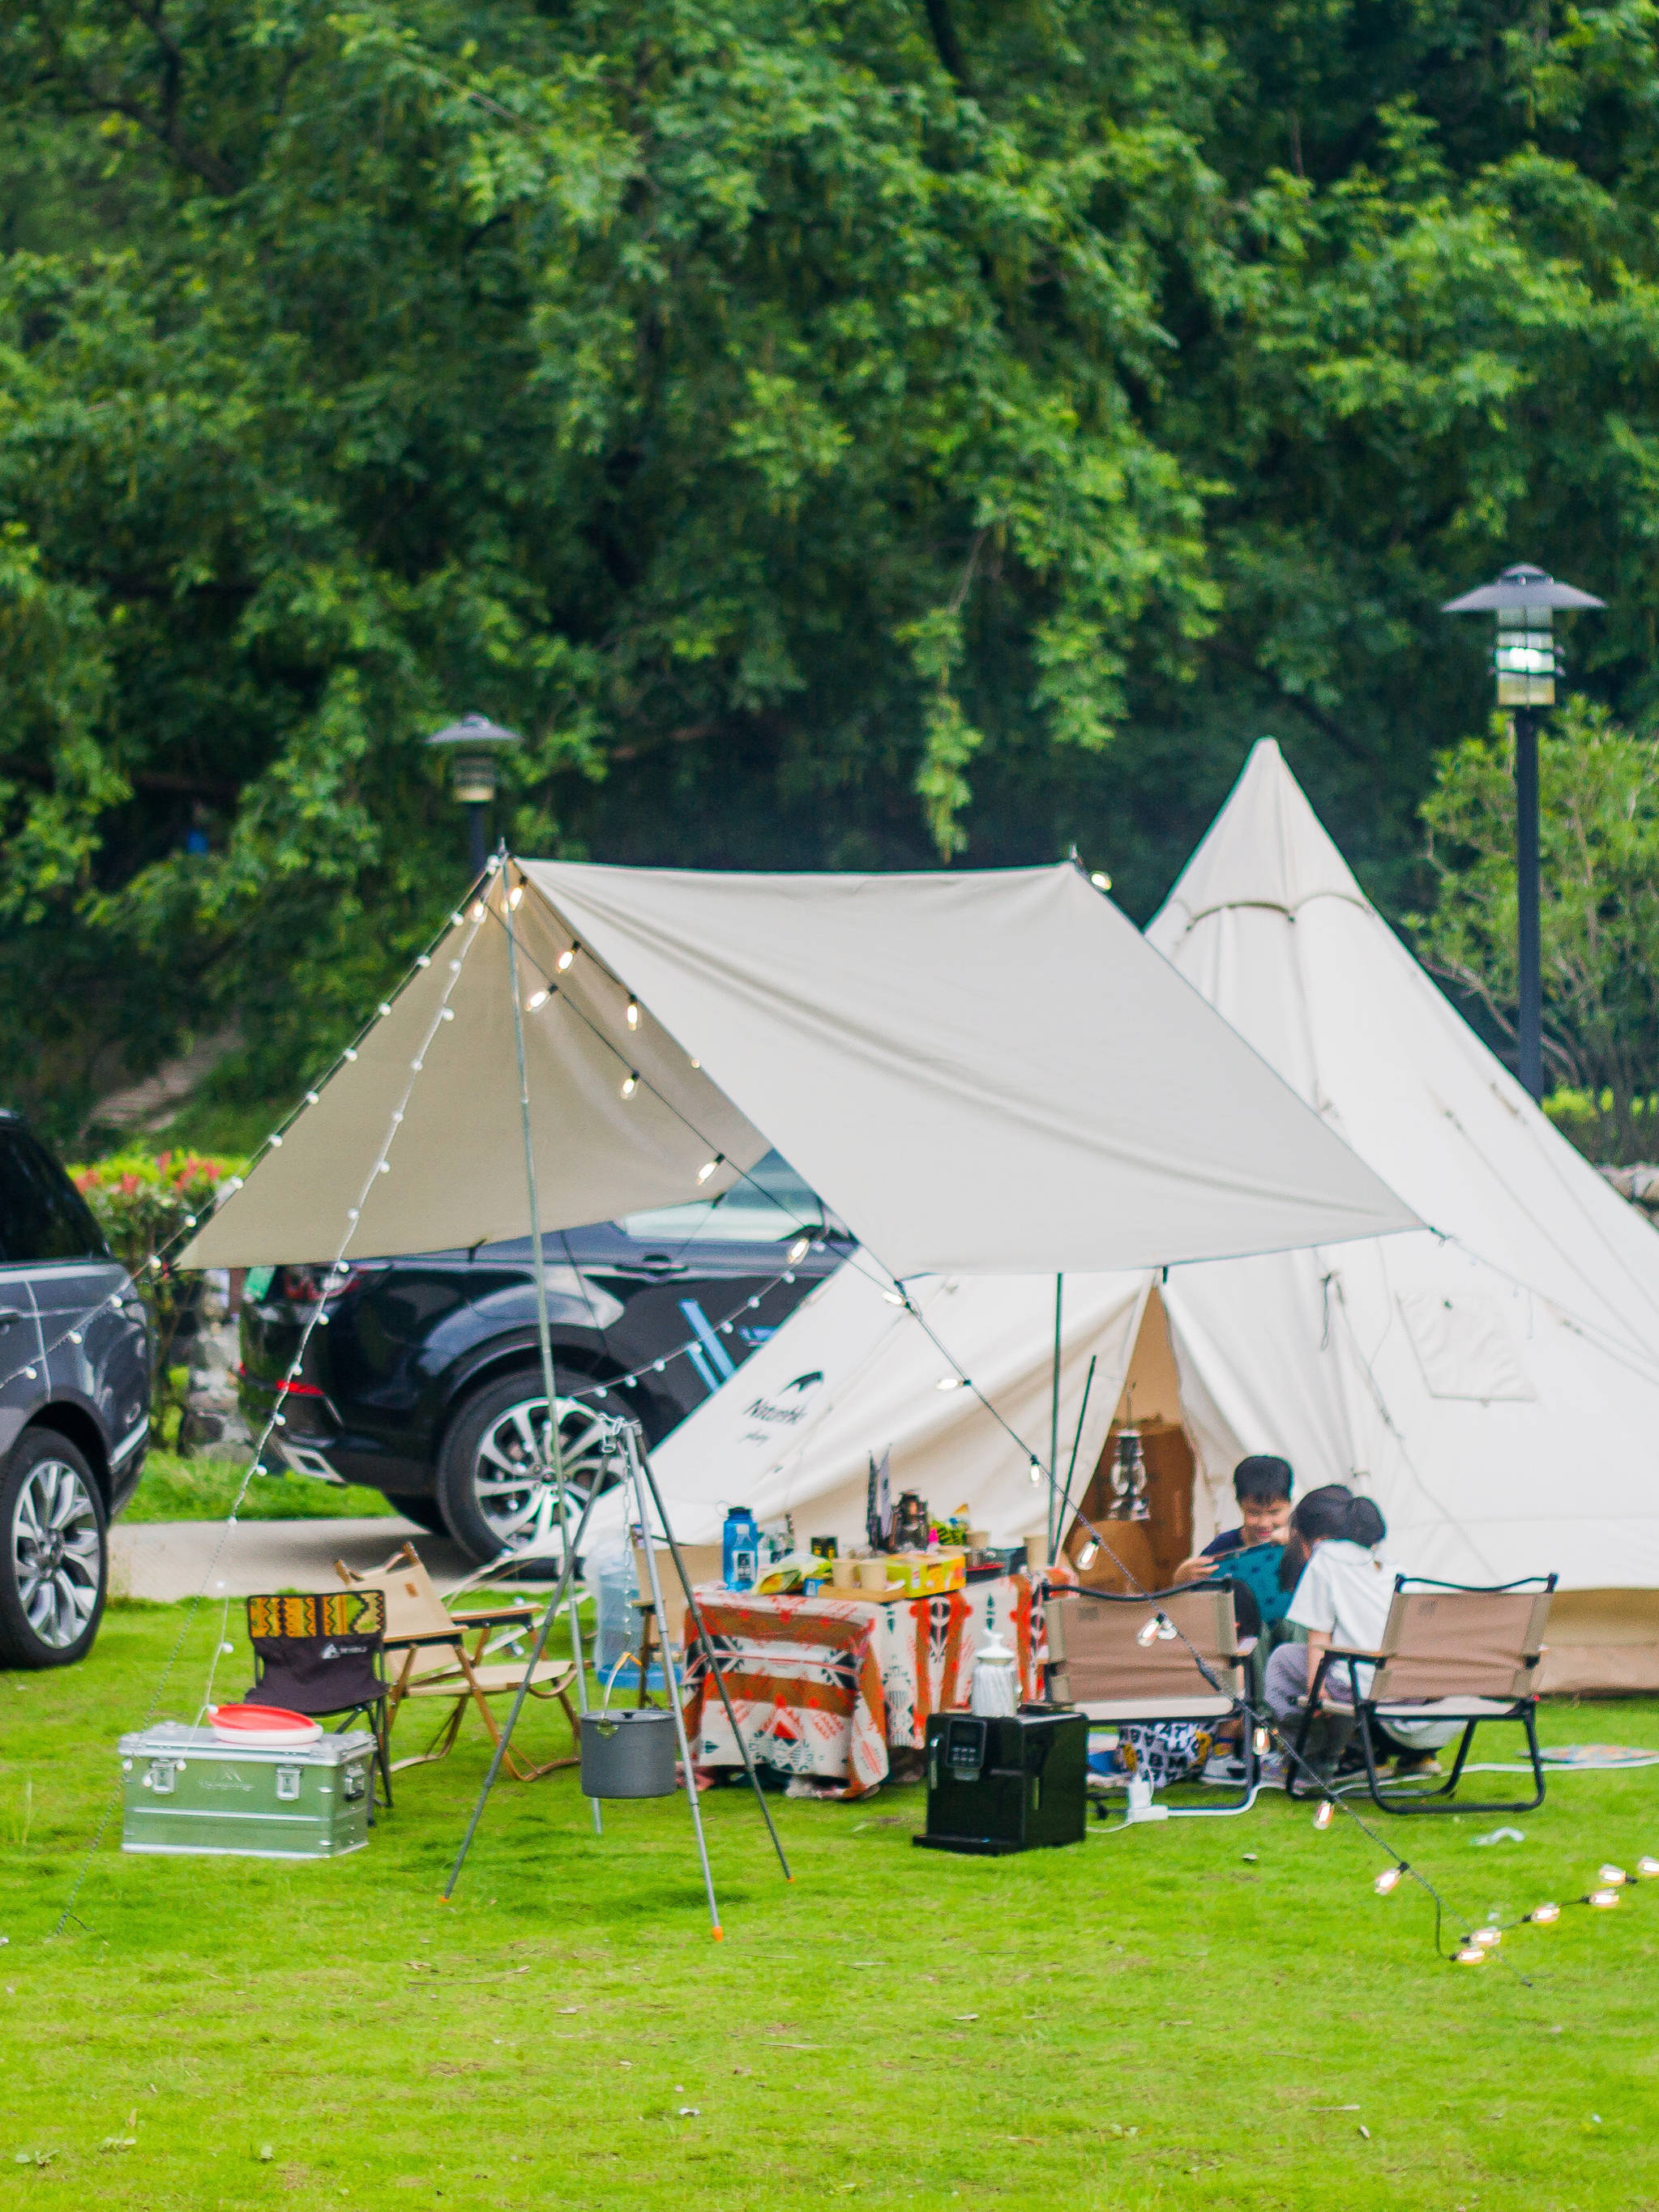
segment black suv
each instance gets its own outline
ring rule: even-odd
[[[0,1666],[40,1668],[68,1664],[83,1656],[95,1638],[107,1589],[107,1522],[138,1482],[149,1429],[153,1340],[143,1305],[69,1177],[17,1115],[0,1110]]]
[[[539,1355],[530,1239],[341,1267],[291,1266],[249,1271],[241,1310],[243,1411],[258,1435],[276,1411],[276,1449],[295,1472],[374,1486],[419,1525],[449,1534],[481,1563],[507,1550],[559,1553],[542,1449],[548,1415]],[[598,1412],[629,1411],[653,1444],[724,1382],[854,1247],[851,1237],[775,1153],[719,1200],[655,1210],[544,1237],[562,1461],[572,1504],[580,1507],[599,1469]],[[305,1342],[301,1366],[277,1410],[277,1393]]]

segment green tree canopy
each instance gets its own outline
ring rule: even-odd
[[[1047,860],[1077,840],[1137,911],[1155,901],[1261,730],[1273,728],[1376,893],[1397,911],[1416,889],[1414,816],[1436,749],[1484,721],[1487,682],[1476,639],[1432,611],[1510,557],[1534,557],[1607,595],[1577,680],[1638,724],[1650,714],[1659,340],[1655,11],[1344,0],[1112,11],[1077,0],[571,0],[325,6],[301,0],[35,0],[0,21],[0,1005],[15,1094],[70,1124],[119,1069],[141,1070],[187,1031],[239,1021],[252,1091],[290,1091],[459,891],[459,830],[422,737],[469,708],[522,730],[505,824],[520,847],[702,865],[884,866]]]

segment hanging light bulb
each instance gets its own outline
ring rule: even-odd
[[[1485,1963],[1488,1954],[1484,1948],[1472,1942],[1459,1948],[1455,1955],[1456,1963],[1465,1966],[1479,1966]]]
[[[382,1002],[378,1008],[379,1014],[382,1017],[389,1016],[392,1011],[390,1002]]]
[[[314,1105],[319,1103],[319,1095],[314,1090],[306,1093],[306,1103],[310,1105]]]
[[[417,957],[416,963],[416,967],[424,969],[431,965],[431,957],[426,954],[422,954]]]
[[[550,995],[550,990],[544,987],[535,990],[526,1001],[526,1010],[533,1012],[547,1001]]]
[[[1033,1486],[1038,1485],[1042,1480],[1042,1471],[1040,1462],[1034,1456],[1030,1460],[1029,1480]],[[890,1297],[890,1303],[901,1304],[902,1300]]]
[[[1659,1876],[1659,1857],[1645,1855],[1638,1861],[1637,1872],[1643,1879],[1652,1879]]]
[[[885,1303],[902,1308],[907,1302],[903,1294],[896,1290],[890,1290],[883,1293]],[[1036,1467],[1037,1462],[1034,1460],[1031,1464]]]
[[[640,1018],[640,1010],[637,1001],[630,996],[626,1011],[626,1020],[630,1030],[637,1030]]]
[[[724,1156],[718,1156],[704,1163],[697,1171],[696,1181],[699,1185],[705,1183],[716,1171]]]
[[[1629,1878],[1625,1869],[1613,1863],[1605,1863],[1600,1868],[1597,1879],[1599,1883],[1605,1886],[1616,1887],[1625,1884]]]
[[[1109,874],[1101,871],[1092,872],[1089,880],[1095,887],[1103,891],[1109,891],[1111,885],[1111,879]]]
[[[639,1079],[637,1072],[629,1072],[620,1086],[620,1096],[625,1099],[631,1097],[637,1088]]]
[[[511,908],[516,910],[520,905],[524,896],[524,885],[520,884],[514,888],[509,896],[508,902]]]
[[[471,917],[475,923],[482,920],[485,910],[483,901],[477,901],[471,909]]]
[[[1254,1749],[1258,1756],[1266,1754],[1271,1747],[1271,1734],[1266,1727],[1256,1727],[1254,1731],[1253,1739]]]
[[[1502,1942],[1502,1930],[1497,1927],[1486,1926],[1474,1931],[1470,1939],[1474,1943],[1488,1949],[1497,1948]]]
[[[1085,1571],[1092,1565],[1099,1550],[1098,1543],[1091,1537],[1085,1541],[1078,1556],[1076,1564],[1079,1571]]]
[[[1313,1824],[1317,1831],[1329,1830],[1334,1818],[1335,1808],[1334,1802],[1327,1797],[1320,1805],[1314,1817]]]
[[[1620,1900],[1620,1891],[1615,1887],[1600,1887],[1589,1893],[1587,1901],[1591,1906],[1599,1909],[1610,1909],[1617,1906]]]
[[[573,963],[577,953],[580,949],[579,945],[574,944],[559,955],[556,963],[557,971],[562,973],[567,971]]]
[[[1395,1865],[1384,1869],[1376,1877],[1373,1886],[1376,1893],[1381,1896],[1386,1896],[1397,1887],[1402,1878],[1405,1870],[1403,1865]]]
[[[347,1062],[355,1062],[358,1057],[357,1050],[354,1048],[346,1048],[343,1056]]]
[[[1528,1922],[1536,1924],[1547,1924],[1559,1921],[1560,1915],[1560,1908],[1558,1903],[1547,1901],[1534,1908],[1526,1917]]]
[[[1158,1632],[1158,1618],[1155,1615],[1147,1620],[1137,1632],[1136,1640],[1139,1646],[1143,1649],[1149,1648],[1157,1638]]]
[[[936,1381],[935,1389],[942,1392],[952,1391],[960,1387],[959,1379],[954,1376],[945,1376]]]
[[[791,1264],[797,1263],[806,1255],[811,1248],[811,1237],[802,1237],[793,1241],[788,1249],[787,1256]]]
[[[701,1070],[701,1059],[692,1055],[690,1060],[690,1065],[695,1070]]]

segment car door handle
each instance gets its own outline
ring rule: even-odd
[[[689,1273],[688,1263],[675,1260],[665,1255],[647,1255],[637,1262],[625,1263],[618,1269],[619,1273],[654,1279]]]

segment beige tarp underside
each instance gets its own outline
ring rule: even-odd
[[[186,1266],[323,1260],[453,1247],[527,1231],[503,907],[507,882],[520,885],[521,996],[557,986],[526,1018],[542,1226],[558,1229],[716,1191],[774,1144],[891,1270],[996,1274],[1086,1271],[1340,1240],[1413,1226],[1415,1218],[1074,867],[862,877],[722,875],[511,862],[448,938],[182,1256]]]

